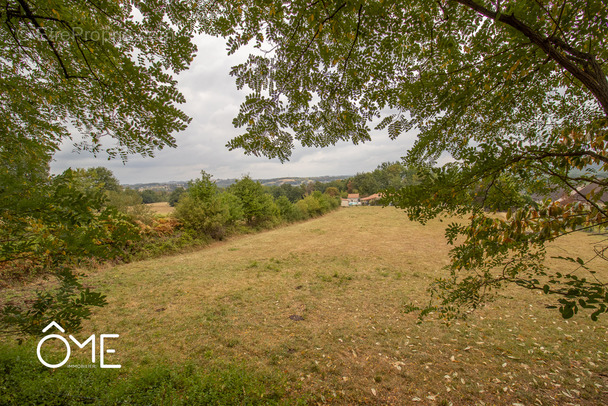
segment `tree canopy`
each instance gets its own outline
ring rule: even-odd
[[[196,49],[192,42],[194,2],[184,1],[130,1],[4,0],[1,5],[0,54],[3,62],[0,68],[0,116],[3,151],[15,144],[22,145],[26,139],[33,141],[52,153],[77,130],[83,138],[77,147],[97,153],[105,149],[111,158],[117,156],[124,158],[132,152],[151,156],[155,149],[176,145],[173,133],[184,129],[191,119],[176,107],[185,100],[176,87],[177,82],[171,75],[188,68]],[[114,142],[104,141],[104,137],[111,137]]]
[[[335,1],[210,1],[202,11],[208,32],[226,37],[230,54],[248,43],[258,49],[232,71],[238,88],[250,90],[233,124],[246,130],[227,145],[231,148],[242,148],[247,153],[287,160],[296,141],[303,145],[324,147],[345,139],[357,143],[369,140],[371,128],[386,129],[393,139],[408,131],[417,131],[417,141],[406,157],[407,164],[420,169],[419,184],[393,190],[387,201],[406,210],[410,217],[424,222],[442,213],[471,214],[471,223],[465,226],[454,224],[447,230],[449,241],[455,245],[458,235],[465,240],[452,251],[451,278],[436,281],[435,292],[440,300],[425,310],[436,309],[448,317],[460,315],[483,302],[491,290],[507,282],[557,295],[562,316],[570,317],[581,308],[591,308],[593,319],[608,309],[608,291],[593,272],[606,266],[605,261],[567,257],[577,272],[561,275],[544,267],[545,243],[574,230],[589,229],[605,233],[608,211],[602,196],[608,187],[604,174],[608,171],[608,8],[603,0],[548,1],[544,0]],[[487,215],[474,200],[501,194],[506,184],[537,191],[560,189],[577,193],[580,184],[597,184],[593,193],[580,195],[581,202],[565,204],[547,201],[510,210],[506,218]],[[452,162],[437,168],[439,158],[449,158]],[[594,259],[605,258],[605,244]]]
[[[81,285],[74,270],[83,261],[120,255],[140,234],[126,216],[106,204],[106,195],[119,192],[120,186],[110,172],[101,168],[75,172],[70,170],[59,176],[49,176],[49,164],[53,154],[74,135],[81,134],[74,141],[79,149],[125,159],[130,154],[153,155],[155,150],[175,145],[174,133],[184,129],[191,119],[177,107],[186,100],[177,89],[177,82],[172,76],[188,68],[196,50],[191,40],[195,29],[196,1],[38,0],[3,0],[0,5],[0,190],[0,270],[3,277],[52,273],[59,279],[59,287],[53,292],[39,292],[36,298],[21,305],[6,304],[0,311],[0,331],[41,334],[40,326],[53,320],[72,330],[78,330],[82,319],[90,316],[89,306],[105,305],[104,296]]]

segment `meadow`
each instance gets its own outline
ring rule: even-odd
[[[144,205],[147,207],[154,213],[162,215],[166,215],[171,213],[174,211],[174,207],[170,206],[169,203],[165,202],[158,202],[156,203],[151,203]]]
[[[28,340],[18,347],[12,338],[2,338],[0,364],[5,374],[0,380],[0,400],[34,402],[42,396],[69,404],[89,403],[100,404],[240,404],[499,405],[608,405],[608,322],[604,317],[595,323],[584,314],[564,321],[557,311],[545,308],[555,300],[541,293],[510,287],[498,293],[497,299],[472,314],[468,319],[445,324],[431,315],[418,325],[417,315],[403,312],[407,303],[425,304],[428,300],[427,285],[443,273],[450,253],[442,233],[449,220],[433,221],[424,226],[410,221],[399,209],[375,207],[345,208],[315,219],[251,235],[237,236],[196,251],[87,271],[86,283],[107,294],[109,305],[96,310],[77,337],[86,337],[94,332],[120,334],[112,343],[117,352],[107,356],[107,363],[121,363],[121,369],[45,368],[35,360],[36,341]],[[591,257],[599,237],[588,233],[575,233],[550,246],[552,255]],[[90,363],[90,352],[77,350],[69,361],[73,364]],[[559,260],[552,263],[567,272],[572,266]],[[608,277],[608,265],[600,276]]]

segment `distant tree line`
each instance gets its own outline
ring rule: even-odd
[[[282,196],[286,196],[291,202],[295,202],[303,197],[316,191],[336,197],[341,197],[345,198],[348,194],[357,193],[366,196],[391,188],[396,188],[403,185],[413,184],[417,182],[416,173],[416,169],[406,167],[402,164],[398,162],[386,162],[381,164],[374,170],[370,172],[362,172],[348,178],[323,182],[317,181],[297,186],[293,186],[289,184],[284,184],[280,186],[269,186],[269,192],[276,198]]]
[[[404,187],[418,185],[427,175],[427,168],[420,168],[410,167],[398,162],[384,162],[372,171],[359,173],[348,178],[322,182],[318,181],[305,183],[296,186],[286,183],[279,186],[274,185],[270,186],[260,185],[261,190],[273,197],[276,203],[284,196],[290,203],[295,203],[316,192],[330,196],[346,198],[348,194],[358,193],[363,196],[394,190],[398,190]],[[470,186],[467,192],[470,198],[469,205],[491,210],[505,211],[510,208],[521,207],[525,204],[532,204],[531,190],[526,190],[511,177],[504,175],[490,183],[481,183]],[[181,195],[185,193],[187,189],[179,187],[170,193],[158,191],[144,191],[140,193],[149,192],[156,193],[156,196],[169,196],[167,200],[158,199],[154,201],[168,201],[174,207]],[[144,203],[149,202],[144,199]]]
[[[288,184],[268,187],[270,193],[276,198],[283,196],[287,197],[292,203],[316,191],[333,196],[345,197],[349,194],[357,193],[363,196],[368,196],[376,193],[389,192],[418,185],[427,175],[427,168],[420,168],[407,166],[399,162],[384,162],[372,171],[359,173],[349,178],[324,183],[320,182],[313,182],[294,187]],[[469,196],[469,205],[489,210],[506,211],[510,208],[521,207],[525,204],[533,204],[530,191],[526,190],[512,177],[504,175],[491,182],[475,184],[471,185],[466,192]]]

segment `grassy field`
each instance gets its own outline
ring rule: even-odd
[[[172,213],[174,211],[174,207],[171,207],[168,202],[159,202],[155,203],[150,203],[145,205],[154,213],[164,215]]]
[[[608,324],[606,318],[594,323],[584,316],[564,321],[555,310],[544,309],[552,299],[541,294],[507,288],[498,299],[472,316],[449,327],[432,319],[416,325],[416,315],[403,313],[403,306],[410,302],[424,303],[428,298],[426,288],[450,260],[443,233],[446,223],[435,221],[425,226],[408,221],[405,215],[394,208],[356,207],[340,210],[317,219],[253,235],[237,237],[195,252],[92,271],[86,282],[108,295],[109,305],[97,311],[83,327],[83,337],[95,332],[121,334],[113,343],[116,353],[106,360],[122,364],[120,371],[96,370],[94,374],[111,373],[122,379],[153,366],[170,365],[194,376],[201,371],[218,371],[217,385],[230,385],[229,379],[251,375],[258,382],[259,403],[266,403],[264,396],[286,403],[425,405],[520,404],[527,405],[608,404]],[[569,236],[552,248],[556,253],[577,252],[580,257],[590,257],[597,237],[583,233]],[[221,375],[222,369],[237,365],[235,375]],[[79,376],[83,370],[69,369],[61,373]],[[22,345],[35,351],[35,342]],[[244,382],[236,390],[249,391]],[[239,404],[257,403],[240,400]]]

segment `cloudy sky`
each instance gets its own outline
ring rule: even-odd
[[[155,158],[144,158],[132,155],[124,165],[120,159],[108,161],[105,155],[95,157],[88,153],[74,151],[73,142],[67,142],[56,155],[51,167],[52,173],[59,173],[69,167],[82,168],[104,166],[110,169],[123,184],[194,180],[203,169],[217,179],[237,178],[248,173],[253,179],[298,176],[349,175],[372,170],[382,162],[399,160],[412,145],[415,137],[408,135],[403,135],[395,141],[389,139],[386,130],[372,133],[372,142],[356,145],[344,142],[331,147],[321,149],[296,147],[289,162],[281,164],[278,160],[244,155],[242,150],[228,151],[225,144],[243,131],[233,127],[232,120],[238,112],[239,107],[247,92],[237,90],[233,78],[229,76],[230,68],[243,60],[246,55],[226,56],[224,40],[201,36],[197,41],[198,53],[189,70],[179,75],[179,87],[188,102],[180,107],[193,119],[187,130],[176,134],[178,148],[168,148],[157,152]]]

